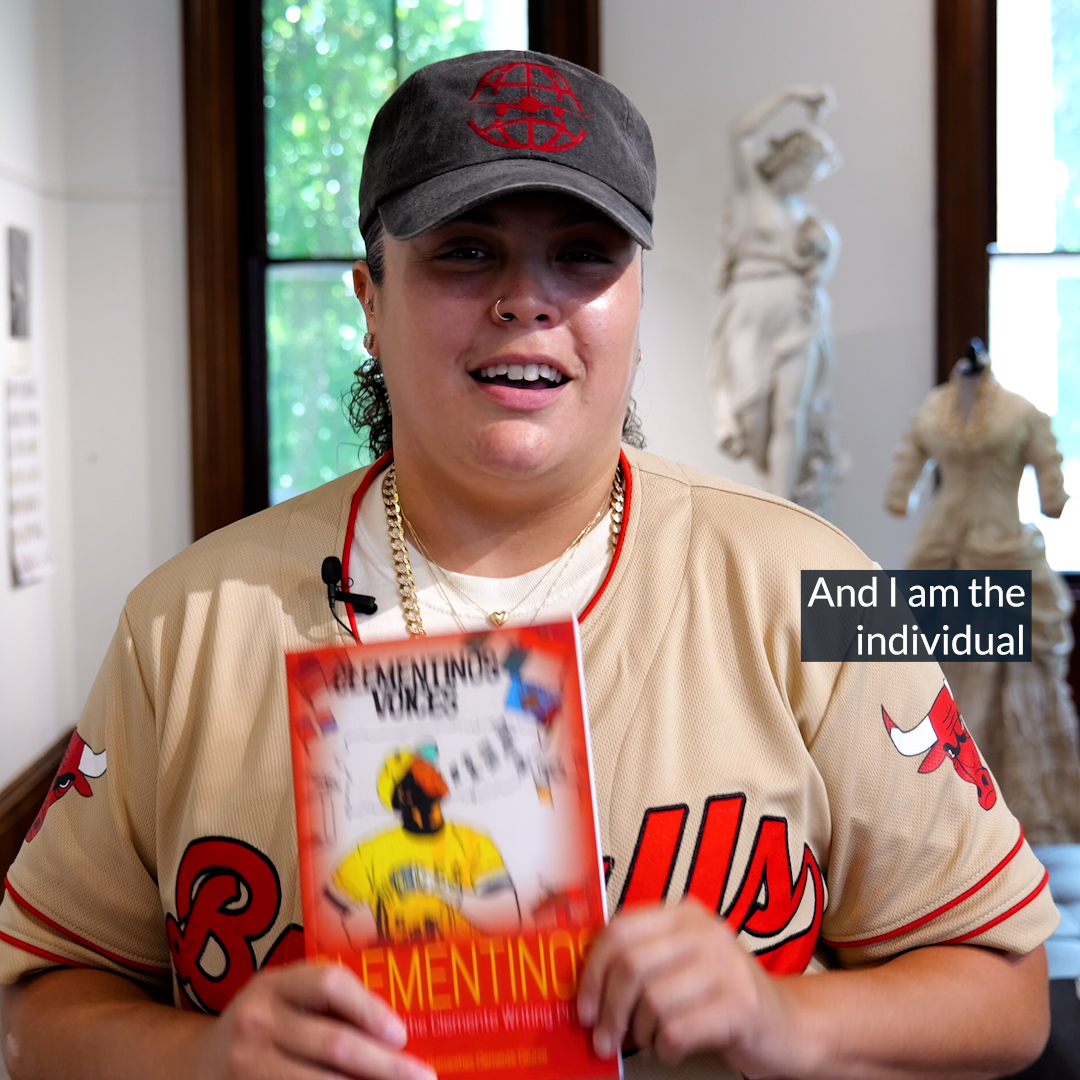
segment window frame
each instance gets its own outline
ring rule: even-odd
[[[261,42],[262,0],[183,0],[183,21],[193,521],[194,540],[269,505],[265,272],[268,263],[265,236],[265,147]],[[599,71],[599,0],[529,0],[529,46]]]
[[[944,384],[970,337],[989,338],[989,247],[996,239],[996,0],[935,0],[935,38],[937,202],[937,381]],[[1072,620],[1073,637],[1080,643],[1080,573],[1061,574],[1076,605]],[[1068,678],[1075,699],[1080,700],[1080,647],[1073,647]]]
[[[989,338],[989,246],[996,239],[996,0],[936,0],[935,43],[937,194],[937,380],[944,383],[972,337]]]

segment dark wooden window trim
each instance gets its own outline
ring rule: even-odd
[[[570,61],[600,73],[600,53],[599,0],[529,0],[529,31],[530,47]]]
[[[244,514],[245,441],[242,420],[243,411],[242,324],[240,295],[237,160],[237,124],[235,67],[237,6],[227,0],[184,0],[183,11],[190,374],[193,483],[193,524],[196,539]]]
[[[261,58],[261,5],[258,0],[183,0],[184,71],[191,410],[194,533],[197,538],[268,505],[264,270],[265,264]],[[599,0],[529,0],[530,46],[599,70]]]
[[[936,0],[936,64],[937,248],[937,381],[944,382],[971,337],[988,338],[989,245],[996,235],[996,41],[996,0]]]

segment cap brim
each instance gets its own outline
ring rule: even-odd
[[[452,220],[468,210],[497,197],[521,191],[549,191],[576,197],[604,213],[646,249],[653,248],[651,224],[639,209],[605,183],[579,170],[550,161],[522,158],[513,158],[475,164],[432,178],[382,202],[378,209],[384,228],[395,239],[410,239]]]

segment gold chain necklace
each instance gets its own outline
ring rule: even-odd
[[[382,483],[382,493],[399,594],[407,629],[411,635],[420,636],[425,635],[405,541],[401,510],[396,484],[396,465],[390,464]]]
[[[421,636],[425,634],[406,544],[406,531],[411,533],[458,625],[464,630],[463,623],[433,570],[439,565],[433,562],[401,509],[396,482],[396,466],[392,463],[387,470],[382,483],[382,493],[398,589],[407,629],[412,636]],[[488,613],[443,574],[448,584],[482,613],[493,625],[502,626],[511,614],[525,602],[550,575],[567,554],[572,554],[609,508],[611,512],[609,547],[611,552],[615,551],[622,524],[625,501],[625,490],[621,463],[616,472],[609,501],[561,554],[533,588],[509,610]],[[568,559],[536,610],[538,614],[550,596],[568,564]]]

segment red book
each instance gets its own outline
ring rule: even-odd
[[[445,1077],[460,1073],[537,1080],[619,1077],[621,1062],[597,1058],[575,1012],[578,980],[589,947],[605,923],[606,911],[577,624],[573,619],[548,624],[289,654],[287,668],[307,957],[347,964],[403,1017],[409,1034],[408,1049]]]

